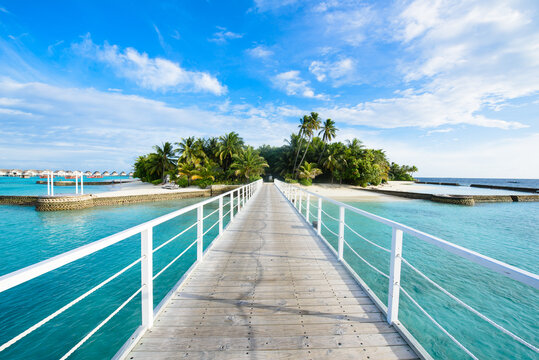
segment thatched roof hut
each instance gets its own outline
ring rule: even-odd
[[[31,176],[36,176],[38,175],[38,171],[36,170],[25,170],[27,171],[23,171],[22,175],[24,176],[28,176],[33,177]]]
[[[63,170],[58,170],[53,173],[57,176],[65,176],[66,174],[67,173]]]
[[[127,173],[124,171],[123,170],[120,174],[120,176],[127,176]]]
[[[129,176],[132,177],[133,177],[134,173],[133,172],[129,172]]]
[[[92,172],[91,171],[88,171],[84,172],[84,175],[87,176],[91,176],[92,174]]]
[[[12,176],[21,176],[23,171],[20,169],[12,169],[9,171],[9,175]]]
[[[98,171],[96,171],[91,175],[96,176],[101,176],[102,174]]]
[[[64,175],[67,176],[73,176],[74,174],[74,172],[69,170],[67,172],[66,170]]]
[[[118,176],[118,173],[115,171],[114,171],[109,175],[114,176]]]
[[[104,176],[110,176],[110,173],[107,171],[105,171],[101,174]]]
[[[0,176],[5,176],[9,175],[9,169],[0,169]]]

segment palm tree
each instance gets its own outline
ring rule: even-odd
[[[181,141],[175,144],[179,147],[177,151],[180,155],[177,162],[192,162],[196,159],[205,157],[203,150],[200,146],[200,143],[193,137],[186,138],[182,138]]]
[[[334,173],[340,170],[346,166],[347,162],[344,156],[344,151],[342,143],[332,144],[332,145],[328,150],[328,154],[326,158],[323,163],[323,165],[326,169],[330,171],[331,175],[331,182],[334,183]]]
[[[197,159],[197,158],[192,161],[188,161],[180,163],[178,166],[178,171],[179,175],[184,176],[186,176],[188,181],[188,186],[190,186],[192,180],[194,180],[196,175],[198,175],[198,168],[201,162],[200,159]]]
[[[315,131],[319,129],[320,127],[321,122],[318,117],[318,113],[314,112],[311,112],[308,123],[307,128],[305,131],[305,135],[309,138],[309,142],[306,148],[303,156],[299,164],[303,163],[306,155],[313,140],[313,136]]]
[[[247,180],[252,177],[257,177],[264,173],[264,168],[268,167],[268,165],[264,158],[259,155],[250,145],[246,149],[238,154],[234,154],[233,157],[234,162],[232,163],[231,168],[235,170],[235,175],[238,176],[245,177]]]
[[[240,153],[243,147],[244,143],[242,138],[238,134],[234,132],[229,133],[219,137],[220,143],[216,155],[218,157],[222,167],[225,172],[229,169],[233,159],[233,155]]]
[[[174,169],[176,160],[174,157],[174,150],[172,144],[169,142],[164,142],[160,148],[158,145],[153,146],[156,155],[155,160],[160,167],[159,171],[161,179],[164,180],[166,171]]]
[[[209,180],[215,181],[215,176],[217,173],[217,164],[211,161],[206,161],[204,164],[200,163],[195,166],[195,171],[193,177],[192,175],[192,180],[195,180],[199,179],[204,180],[211,179]]]
[[[293,170],[291,171],[295,172],[296,167],[299,154],[300,153],[304,137],[304,136],[308,130],[309,122],[309,117],[308,115],[304,115],[300,120],[300,125],[298,125],[299,131],[298,130],[299,143],[296,154],[294,162]]]
[[[299,178],[302,179],[309,179],[312,183],[312,179],[313,179],[317,176],[322,174],[322,171],[318,168],[314,167],[318,164],[306,162],[299,168]]]
[[[324,146],[319,158],[318,163],[321,159],[328,143],[336,137],[336,133],[339,129],[336,128],[335,123],[334,121],[328,118],[324,123],[322,127],[318,134],[319,136],[322,135],[322,141],[324,142]]]

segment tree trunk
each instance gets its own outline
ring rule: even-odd
[[[303,162],[307,153],[312,142],[312,137],[310,141],[311,142],[309,142],[305,151],[303,155],[302,159],[298,165],[298,171],[299,169],[299,168]]]
[[[322,151],[320,155],[318,160],[318,164],[319,164],[324,153],[327,145],[328,144],[324,143],[324,146]]]
[[[298,147],[298,151],[297,151],[294,164],[293,169],[293,175],[295,175],[295,172],[297,161],[303,140],[303,137],[301,137],[300,140]]]

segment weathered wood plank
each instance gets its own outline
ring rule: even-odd
[[[128,357],[134,359],[354,359],[413,359],[418,358],[396,330],[385,322],[384,317],[363,290],[323,244],[312,233],[310,227],[303,224],[290,206],[274,188],[267,185],[215,244],[204,260],[183,284],[154,323],[154,327],[143,336]]]

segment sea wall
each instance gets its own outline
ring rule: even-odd
[[[451,204],[472,206],[476,203],[495,202],[524,202],[539,201],[539,195],[447,195],[431,194],[386,190],[369,188],[364,190],[390,195],[414,199],[419,199]]]
[[[211,196],[214,196],[219,195],[238,188],[242,186],[243,185],[211,185],[210,189],[211,191]]]
[[[0,195],[0,205],[26,205],[30,206],[35,204],[37,200],[38,196],[18,196]]]
[[[493,185],[475,184],[471,184],[470,187],[484,188],[493,189],[497,189],[514,191],[527,192],[538,193],[539,189],[535,188],[520,187],[504,186]]]
[[[0,204],[17,205],[34,205],[37,211],[52,211],[75,210],[89,208],[99,206],[112,206],[137,203],[191,198],[202,197],[210,197],[212,193],[210,189],[187,192],[173,192],[161,194],[128,195],[124,196],[102,196],[89,194],[85,195],[49,196],[0,196]]]

